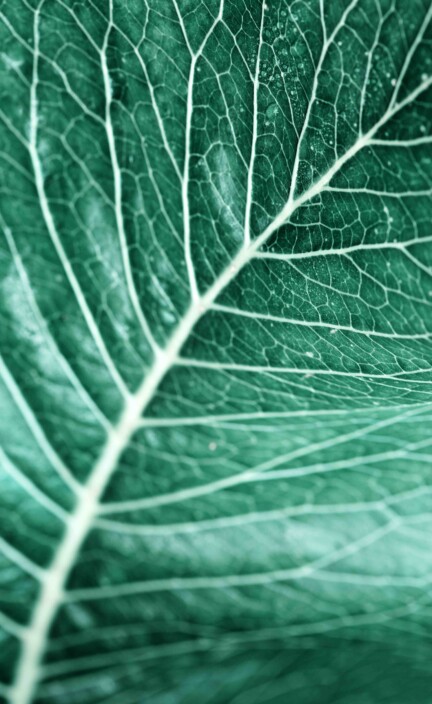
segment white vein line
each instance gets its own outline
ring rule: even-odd
[[[30,92],[30,108],[29,141],[28,147],[35,176],[35,183],[42,213],[48,232],[75,296],[85,321],[103,360],[114,382],[124,397],[128,396],[129,392],[123,380],[119,374],[109,354],[74,272],[58,234],[45,191],[43,172],[37,146],[38,118],[38,106],[37,89],[39,81],[38,71],[39,53],[39,16],[44,0],[40,4],[35,10],[34,23],[34,41],[32,82]]]
[[[22,635],[24,628],[22,625],[16,622],[2,612],[0,612],[0,627],[7,633],[19,639]],[[2,692],[2,686],[0,683],[0,695]]]
[[[127,287],[134,310],[146,340],[154,353],[159,349],[151,331],[141,305],[134,279],[128,249],[128,245],[122,209],[122,175],[117,155],[114,131],[111,114],[112,96],[112,90],[106,53],[110,34],[113,27],[113,0],[109,0],[109,20],[100,54],[105,96],[105,129],[108,143],[114,183],[114,203],[116,223],[120,241],[120,246]]]
[[[306,326],[309,328],[319,327],[330,330],[334,332],[340,331],[374,337],[378,337],[394,339],[404,339],[408,340],[421,339],[431,339],[432,333],[403,334],[395,333],[389,333],[371,330],[362,330],[348,325],[334,324],[328,323],[321,321],[308,321],[267,314],[246,311],[215,303],[210,309],[231,315],[249,318],[256,320],[261,320],[293,325]]]
[[[404,521],[395,518],[389,520],[387,524],[350,543],[300,567],[266,572],[247,574],[229,574],[224,576],[210,577],[171,578],[159,579],[105,587],[85,588],[68,592],[67,601],[72,602],[115,598],[137,594],[144,594],[170,590],[225,589],[248,586],[267,585],[282,581],[305,579],[318,572],[323,568],[333,565],[345,558],[357,553],[374,543],[400,526]],[[407,523],[412,521],[405,519]]]
[[[139,427],[171,427],[195,425],[218,426],[219,423],[224,423],[234,421],[261,420],[276,419],[285,419],[301,417],[339,416],[346,415],[346,409],[333,409],[329,408],[315,410],[311,409],[295,411],[278,411],[270,412],[260,411],[247,413],[232,413],[213,415],[182,417],[143,417],[139,423]],[[428,403],[420,403],[414,404],[408,403],[394,406],[373,407],[375,411],[385,412],[389,412],[415,407],[426,410],[430,407]],[[370,413],[370,407],[352,409],[350,406],[350,412],[362,413]]]
[[[428,196],[432,195],[432,189],[426,189],[415,191],[389,192],[372,189],[366,187],[364,188],[346,188],[326,186],[323,191],[347,194],[361,194],[374,195],[380,197],[402,199],[400,198]]]
[[[23,135],[18,131],[14,125],[8,118],[6,114],[0,108],[0,117],[2,121],[6,126],[13,136],[28,150],[28,143]],[[0,17],[1,19],[1,12]]]
[[[425,272],[428,276],[432,276],[432,267],[430,267],[424,264],[416,257],[410,252],[409,251],[405,251],[405,256],[418,268]]]
[[[360,252],[372,250],[378,250],[394,249],[403,251],[409,247],[432,242],[432,235],[420,238],[407,240],[403,242],[362,243],[345,247],[332,249],[315,250],[308,252],[299,252],[284,254],[265,251],[256,253],[253,258],[260,259],[272,259],[282,261],[289,261],[297,259],[303,259],[313,257],[336,256],[343,255],[356,252]]]
[[[37,444],[53,468],[66,484],[75,494],[80,492],[81,486],[75,478],[51,445],[37,419],[11,374],[2,357],[0,355],[0,376],[3,380],[12,398],[20,412],[27,426],[31,432]]]
[[[113,667],[118,671],[132,662],[136,663],[140,661],[164,656],[169,654],[178,655],[183,652],[191,652],[216,645],[217,641],[210,638],[201,638],[198,643],[196,639],[189,641],[177,642],[166,646],[162,645],[150,647],[130,647],[94,655],[79,657],[72,660],[62,660],[52,663],[44,668],[44,678],[49,678],[50,682],[41,686],[42,697],[49,692],[53,677],[57,678],[65,674],[72,675],[78,671],[80,676],[72,678],[75,682],[85,680],[90,677],[94,680],[95,674],[81,676],[86,671],[104,669],[110,667],[110,675]],[[122,692],[120,701],[116,699],[115,704],[127,704]],[[132,703],[136,704],[141,700],[137,694]],[[114,704],[113,700],[105,701],[104,704]],[[68,676],[67,682],[70,686],[72,677]],[[119,628],[116,633],[122,632]]]
[[[309,443],[308,445],[289,452],[262,463],[253,468],[253,472],[266,472],[282,464],[287,464],[302,457],[330,448],[332,451],[337,447],[358,438],[364,439],[380,430],[397,425],[399,423],[419,414],[418,409],[411,409],[398,415],[380,420],[375,420],[369,425],[360,427],[340,435],[332,436],[324,440]],[[409,449],[418,449],[419,443],[408,445]],[[430,445],[429,441],[421,442],[421,447]]]
[[[184,241],[184,253],[192,303],[196,302],[200,299],[192,253],[191,240],[189,197],[189,189],[191,146],[192,121],[193,113],[193,92],[195,77],[196,65],[203,52],[209,38],[222,17],[223,9],[223,0],[220,1],[218,14],[204,38],[197,52],[193,53],[189,43],[183,20],[176,0],[172,0],[174,5],[185,40],[191,54],[191,60],[188,81],[186,101],[185,149],[184,162],[182,178],[182,197],[183,219]]]
[[[189,76],[187,94],[185,144],[185,151],[182,181],[182,197],[183,219],[184,241],[184,253],[189,282],[191,299],[194,302],[198,300],[200,296],[196,279],[196,275],[193,260],[191,243],[190,220],[189,197],[189,179],[191,142],[191,132],[193,108],[193,87],[195,72],[195,62],[192,58]]]
[[[361,91],[360,100],[359,128],[360,132],[363,132],[363,115],[366,102],[366,97],[372,64],[373,58],[376,50],[379,45],[379,40],[384,21],[379,2],[375,0],[374,4],[380,18],[380,20],[377,25],[372,44],[367,52],[367,58],[365,74]],[[391,7],[389,11],[391,13]]]
[[[299,506],[290,506],[278,509],[263,511],[252,511],[248,513],[203,520],[158,525],[126,523],[121,521],[100,518],[95,521],[95,527],[105,531],[129,535],[152,536],[180,534],[193,534],[211,530],[223,530],[238,526],[242,527],[249,524],[262,523],[305,515],[328,515],[373,512],[386,513],[406,501],[428,496],[432,493],[432,488],[425,486],[381,499],[354,503],[328,504],[320,504],[306,503]]]
[[[419,576],[409,577],[387,574],[374,575],[349,572],[337,572],[337,574],[331,571],[323,571],[310,576],[311,579],[315,579],[320,581],[333,582],[337,581],[338,584],[365,585],[385,588],[394,587],[401,587],[399,588],[410,587],[419,588],[429,586],[432,582],[432,575],[428,574],[423,577]]]
[[[432,136],[429,135],[410,139],[379,139],[377,138],[370,140],[370,146],[381,146],[400,147],[407,148],[414,147],[419,145],[428,144],[432,143]]]
[[[222,362],[215,362],[190,358],[177,357],[174,363],[180,366],[187,366],[208,369],[212,369],[216,371],[232,371],[258,373],[276,373],[280,374],[315,375],[333,376],[354,378],[377,379],[396,379],[401,377],[406,381],[405,376],[415,375],[432,372],[432,367],[400,372],[390,373],[355,372],[327,369],[309,367],[284,367],[260,365],[254,365],[238,363]],[[432,381],[424,381],[420,383],[432,383]],[[419,383],[417,379],[413,383]]]
[[[52,500],[45,494],[26,476],[15,466],[0,446],[0,461],[1,471],[7,474],[19,485],[26,491],[28,495],[51,513],[63,521],[67,520],[67,513],[62,507]]]
[[[106,418],[90,396],[78,377],[61,351],[53,337],[36,301],[24,264],[16,246],[12,231],[4,223],[3,230],[11,253],[28,302],[38,326],[46,338],[49,346],[53,349],[54,353],[70,382],[84,402],[99,421],[104,428],[108,428],[110,424]],[[4,222],[0,213],[0,221]]]
[[[38,565],[31,560],[16,548],[6,541],[4,538],[0,537],[0,555],[3,555],[4,557],[36,580],[41,581],[44,575],[44,570]]]
[[[258,100],[259,78],[261,52],[263,41],[263,31],[265,11],[265,3],[263,0],[261,11],[261,18],[259,30],[259,39],[256,62],[255,71],[253,78],[253,118],[250,159],[248,167],[247,178],[246,200],[244,222],[244,236],[243,240],[245,248],[249,246],[251,239],[251,217],[253,202],[253,172],[256,155],[256,149],[258,134]]]
[[[138,426],[142,415],[152,399],[165,375],[173,365],[183,345],[195,325],[221,292],[236,275],[239,269],[245,266],[273,232],[286,222],[295,210],[307,201],[317,196],[338,170],[362,148],[385,121],[415,98],[430,85],[431,79],[419,85],[404,101],[388,111],[369,133],[352,145],[345,155],[335,162],[329,172],[298,198],[286,204],[268,227],[246,248],[242,247],[231,263],[201,298],[191,306],[168,342],[167,347],[156,356],[153,366],[137,391],[127,396],[124,411],[117,425],[110,432],[99,459],[95,465],[76,505],[75,511],[71,515],[62,540],[44,581],[30,624],[23,639],[23,644],[15,675],[14,684],[10,690],[10,704],[31,704],[40,677],[42,661],[51,627],[58,610],[64,599],[64,591],[71,570],[94,521],[105,489],[116,469],[120,457]],[[38,45],[38,35],[39,7],[35,12],[34,25],[35,49]],[[35,60],[33,84],[37,79],[37,64]]]
[[[327,31],[325,19],[325,5],[324,0],[319,0],[320,16],[323,34],[323,43],[326,44],[327,42]]]

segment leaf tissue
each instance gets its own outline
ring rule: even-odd
[[[9,704],[428,704],[432,701],[431,641],[432,611],[432,4],[425,0],[0,0],[0,702]]]

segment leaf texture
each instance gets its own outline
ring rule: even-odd
[[[429,0],[297,0],[1,0],[0,5],[0,317],[0,445],[0,700],[17,704],[429,704],[432,685],[430,668],[432,491],[431,477],[432,361],[432,124],[432,7]]]

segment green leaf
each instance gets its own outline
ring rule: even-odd
[[[432,270],[431,199],[432,5],[427,0],[204,0],[0,0],[0,271],[1,281],[0,444],[0,700],[14,704],[429,704],[432,688],[430,665],[432,534]]]

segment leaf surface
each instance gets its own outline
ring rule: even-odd
[[[0,695],[7,704],[283,704],[398,704],[430,702],[431,553],[432,285],[431,185],[432,7],[427,0],[142,0],[3,0],[0,4],[0,227],[1,402]]]

